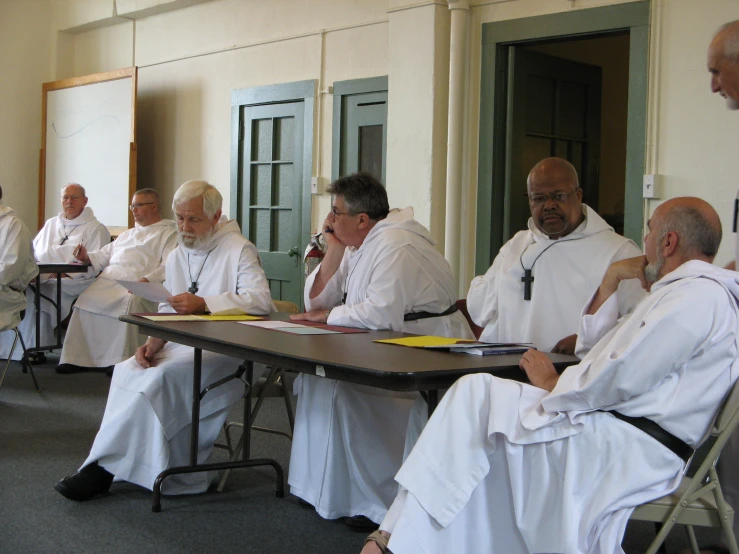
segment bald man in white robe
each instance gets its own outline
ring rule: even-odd
[[[76,245],[83,244],[91,251],[97,250],[110,243],[110,235],[106,227],[97,220],[91,208],[87,206],[88,201],[84,187],[75,183],[70,183],[61,189],[61,201],[62,211],[56,216],[48,220],[33,240],[34,256],[39,263],[59,263],[68,264],[78,262],[73,254]],[[56,276],[47,275],[41,283],[40,295],[40,328],[38,332],[41,345],[55,344],[54,330],[57,318],[57,307],[47,299],[57,302],[56,293],[57,287]],[[61,319],[65,319],[70,313],[73,301],[93,282],[96,274],[91,266],[87,272],[63,275],[61,281],[61,301],[60,305]],[[36,328],[35,297],[33,289],[26,290],[28,309],[19,329],[28,347],[35,346]],[[7,334],[0,336],[0,357],[6,357],[12,345],[12,335]],[[12,359],[19,360],[22,354],[17,348]]]
[[[532,385],[481,375],[465,377],[450,388],[396,478],[403,488],[379,529],[369,539],[362,554],[377,554],[383,544],[395,553],[489,553],[524,554],[543,552],[624,553],[620,545],[629,516],[636,506],[672,492],[681,482],[686,461],[707,435],[719,407],[739,377],[739,279],[736,273],[711,265],[722,236],[719,215],[705,202],[695,198],[679,198],[662,203],[651,218],[644,256],[613,263],[584,312],[579,330],[578,351],[588,351],[581,362],[558,375],[545,354],[530,349],[520,361]],[[628,317],[619,318],[619,283],[633,278],[652,290]],[[661,441],[649,425],[661,427]]]

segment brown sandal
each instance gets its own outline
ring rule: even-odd
[[[365,546],[369,542],[375,542],[378,546],[382,554],[392,554],[388,547],[389,538],[382,534],[381,534],[379,530],[376,530],[367,537],[364,542]]]

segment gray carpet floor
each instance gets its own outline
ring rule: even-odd
[[[30,376],[21,372],[19,363],[12,363],[0,394],[0,553],[154,553],[234,552],[247,553],[359,553],[365,535],[351,531],[342,522],[322,520],[313,510],[300,507],[295,497],[275,498],[273,471],[267,468],[245,469],[232,472],[224,492],[190,496],[164,497],[160,514],[151,513],[151,492],[126,483],[114,483],[109,494],[85,503],[72,502],[59,495],[53,487],[57,480],[75,471],[86,457],[102,418],[110,379],[103,373],[59,375],[54,372],[56,357],[52,354],[46,364],[33,366],[43,393],[35,393]],[[280,436],[254,432],[251,456],[275,458],[288,473],[290,441]],[[623,546],[628,554],[644,552],[654,533],[652,524],[635,522],[628,526]],[[266,400],[256,423],[268,427],[289,430],[282,400]],[[678,552],[687,546],[684,532],[677,528],[668,538],[668,552]],[[226,459],[225,451],[216,449],[213,459]],[[238,420],[241,407],[235,406],[232,419]],[[708,542],[709,536],[699,534],[699,538]]]

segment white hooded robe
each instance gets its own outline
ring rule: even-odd
[[[13,209],[6,206],[0,200],[0,332],[14,328],[21,322],[20,315],[21,311],[26,308],[25,288],[38,273],[38,268],[33,256],[30,233]]]
[[[363,515],[379,524],[398,490],[392,478],[402,461],[410,412],[419,394],[378,389],[302,374],[295,381],[294,392],[298,396],[289,475],[289,483],[293,494],[314,505],[319,515],[331,519],[347,516]],[[309,294],[320,265],[308,278],[305,287],[305,306],[307,311],[332,308],[327,322],[332,325],[401,331],[418,334],[465,338],[473,338],[465,317],[459,312],[446,316],[404,322],[404,314],[412,312],[442,313],[457,302],[456,288],[450,266],[435,247],[429,232],[413,218],[413,208],[392,211],[372,229],[359,248],[347,248],[339,268],[319,296],[311,299]],[[346,304],[341,304],[343,293],[347,293]]]

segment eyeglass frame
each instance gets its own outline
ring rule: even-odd
[[[533,205],[545,205],[549,199],[556,204],[566,204],[570,201],[572,196],[575,196],[578,192],[574,191],[572,192],[557,192],[551,195],[541,194],[527,195],[529,203]],[[558,199],[557,197],[564,197]]]
[[[71,200],[74,201],[85,198],[84,196],[78,195],[64,195],[59,198],[63,202],[67,200]]]
[[[335,217],[342,215],[353,215],[348,211],[342,212],[338,211],[334,205],[332,205],[330,211],[334,218]]]
[[[142,203],[135,203],[129,206],[129,210],[133,212],[136,208],[139,208],[143,206],[157,204],[154,202],[146,202]]]

